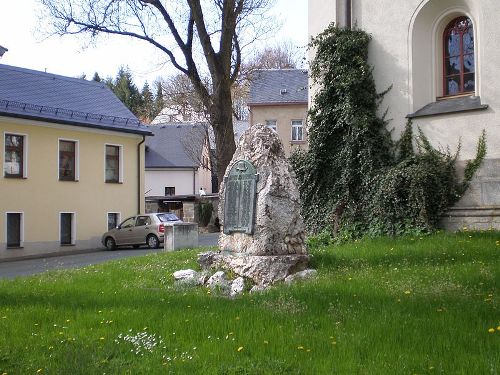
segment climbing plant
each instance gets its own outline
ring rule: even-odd
[[[436,227],[440,215],[462,195],[474,173],[480,165],[486,150],[484,133],[480,140],[476,157],[469,165],[464,181],[459,181],[455,168],[458,152],[452,154],[434,149],[421,131],[417,137],[413,136],[411,123],[408,124],[399,142],[393,142],[384,116],[378,116],[380,103],[388,89],[381,93],[377,93],[371,67],[368,63],[368,47],[371,37],[363,30],[339,28],[332,25],[311,41],[310,46],[317,53],[311,64],[310,74],[317,91],[309,115],[309,150],[292,154],[291,161],[297,176],[302,200],[302,212],[309,230],[313,233],[328,231],[338,237],[349,238],[368,233],[377,234],[396,234],[411,231],[431,231]],[[417,151],[413,150],[413,143],[417,143]]]

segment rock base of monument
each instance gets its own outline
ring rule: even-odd
[[[275,255],[265,256],[247,255],[239,253],[235,254],[227,253],[207,252],[199,255],[198,262],[202,269],[220,269],[229,270],[240,276],[251,279],[256,285],[269,285],[279,281],[283,281],[289,276],[306,269],[309,262],[309,256],[305,254]]]

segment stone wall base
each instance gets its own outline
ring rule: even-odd
[[[500,207],[452,207],[441,220],[441,227],[446,230],[450,231],[467,230],[500,230]]]

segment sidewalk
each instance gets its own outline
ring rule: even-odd
[[[107,251],[104,249],[91,249],[84,251],[75,252],[63,254],[59,253],[26,257],[21,259],[10,259],[0,260],[0,279],[7,278],[14,278],[20,276],[32,275],[54,269],[77,268],[113,260],[162,252],[163,248],[155,249],[149,249],[144,247],[139,249],[125,248],[112,251]],[[199,234],[199,247],[217,246],[218,233],[211,233],[209,234]]]

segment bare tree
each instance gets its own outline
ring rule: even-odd
[[[205,109],[211,126],[214,130],[217,154],[217,175],[220,182],[235,150],[231,88],[238,77],[242,59],[242,48],[270,28],[259,27],[262,22],[267,22],[265,12],[274,0],[180,0],[176,1],[156,0],[40,0],[47,10],[53,22],[55,33],[60,35],[71,34],[88,34],[92,39],[102,33],[133,37],[151,44],[163,52],[174,67],[189,78]],[[208,70],[210,81],[208,85],[202,80],[204,69]],[[203,57],[201,62],[196,57],[201,53]]]
[[[180,74],[159,79],[164,96],[163,103],[163,108],[155,121],[159,123],[166,122],[206,122],[207,118],[204,106],[190,79],[186,75]]]

